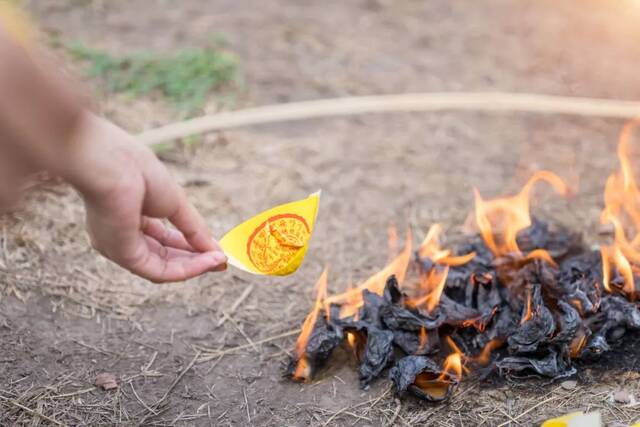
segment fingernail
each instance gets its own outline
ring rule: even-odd
[[[221,264],[220,264],[211,270],[213,272],[221,272],[227,270],[227,264],[225,263]]]
[[[212,254],[212,258],[215,263],[218,264],[222,264],[227,262],[227,258],[225,254],[221,252],[213,252]]]

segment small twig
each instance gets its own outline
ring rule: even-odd
[[[151,359],[148,363],[148,364],[143,367],[143,372],[148,372],[151,367],[155,361],[157,357],[158,353],[158,351],[155,351],[151,358]]]
[[[344,413],[348,411],[351,407],[352,406],[347,406],[334,413],[331,417],[328,418],[322,426],[324,427],[330,424],[335,418]]]
[[[133,385],[133,382],[129,382],[129,384],[132,390],[134,395],[140,404],[148,411],[154,414],[155,415],[157,415],[157,411],[147,405],[140,397],[137,393]]]
[[[41,418],[57,426],[67,427],[65,426],[67,425],[60,422],[55,419],[45,415],[40,412],[27,407],[21,404],[13,399],[8,399],[0,395],[0,399],[4,400],[15,406],[20,409],[30,414]]]
[[[216,421],[220,420],[222,418],[229,412],[230,408],[227,409],[219,415],[216,419]]]
[[[193,358],[185,369],[181,372],[168,389],[163,396],[154,406],[158,406],[164,402],[180,381],[184,376],[195,364],[201,353],[199,351]]]
[[[238,308],[251,293],[254,289],[254,284],[251,285],[245,288],[245,289],[238,299],[232,304],[231,309],[227,312],[223,312],[223,317],[218,321],[217,326],[218,327],[222,326],[226,321],[230,319],[230,316],[234,314]]]
[[[92,350],[105,355],[111,356],[115,354],[115,353],[104,350],[92,345],[85,343],[81,341],[77,340],[74,339],[73,342],[81,346]]]
[[[391,387],[388,387],[387,390],[378,397],[374,399],[372,399],[359,405],[356,405],[356,407],[368,403],[372,402],[370,406],[365,410],[365,413],[369,413],[391,390]]]
[[[259,353],[259,350],[256,345],[251,339],[237,323],[233,318],[229,317],[230,320],[234,326],[238,331],[247,341],[256,353]]]
[[[518,425],[520,425],[520,422],[512,416],[509,414],[504,410],[499,407],[496,407],[496,411],[497,410],[513,422]]]
[[[157,411],[160,406],[164,403],[170,394],[188,371],[194,366],[201,353],[202,352],[198,352],[193,358],[187,366],[176,378],[169,387],[164,394],[156,403],[151,406],[153,409],[152,413],[149,414],[142,419],[137,425],[144,425],[147,420],[152,417],[158,415],[163,412],[158,413],[154,411]]]
[[[207,368],[206,374],[208,374],[215,369],[216,366],[220,363],[224,356],[225,355],[221,355],[218,359],[214,361],[208,369]]]
[[[88,393],[97,389],[96,388],[95,386],[90,388],[80,390],[73,392],[57,395],[49,396],[49,398],[53,399],[71,397],[79,395]]]
[[[243,392],[245,404],[246,411],[249,425],[252,423],[251,419],[249,406],[245,388],[243,388]]]
[[[366,405],[371,403],[369,410],[372,408],[383,398],[392,390],[389,387],[386,391],[376,398],[373,398],[369,400],[352,406],[348,406],[343,408],[335,413],[327,420],[325,422],[322,426],[324,427],[330,424],[335,418],[344,413],[345,413],[351,409],[354,409],[358,407]]]
[[[497,427],[503,427],[510,423],[510,422],[515,421],[532,411],[538,407],[545,404],[549,402],[560,398],[566,397],[569,395],[563,395],[559,396],[552,396],[548,398],[537,403],[518,415],[514,417],[509,421],[505,421]],[[551,393],[558,390],[560,388],[559,387],[552,391]],[[568,394],[572,394],[574,393],[570,393]]]
[[[221,356],[227,355],[237,351],[242,350],[253,347],[250,343],[243,345],[224,350],[215,350],[211,352],[196,362],[200,364],[211,360],[216,359]],[[262,344],[279,339],[284,338],[291,336],[296,335],[300,332],[300,328],[286,332],[270,337],[257,341],[252,342],[254,345],[258,345]]]
[[[393,426],[395,422],[399,415],[400,411],[402,407],[402,402],[398,399],[396,399],[396,404],[397,406],[392,417],[391,418],[386,424],[387,427]]]

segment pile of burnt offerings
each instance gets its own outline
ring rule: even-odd
[[[310,380],[338,345],[347,345],[359,363],[360,385],[365,387],[386,372],[400,393],[409,392],[427,401],[443,401],[450,395],[465,373],[473,372],[485,377],[493,373],[503,378],[523,379],[532,376],[554,379],[565,378],[576,373],[575,361],[596,359],[620,342],[628,331],[640,328],[636,279],[640,270],[640,188],[636,182],[630,159],[630,139],[639,119],[623,127],[617,152],[621,168],[607,179],[604,191],[604,207],[600,216],[601,223],[610,226],[613,235],[597,251],[586,248],[578,234],[561,228],[552,229],[546,223],[532,219],[529,212],[530,194],[536,182],[545,182],[561,195],[570,196],[569,187],[556,174],[546,171],[536,172],[515,196],[484,200],[476,189],[474,220],[478,233],[453,250],[441,249],[439,241],[440,225],[433,226],[414,254],[411,233],[407,234],[404,249],[383,269],[358,286],[336,295],[326,296],[327,274],[326,269],[318,282],[316,304],[304,323],[286,373],[295,380]]]
[[[578,235],[562,230],[550,231],[546,223],[534,220],[531,225],[517,234],[518,253],[496,256],[479,235],[457,248],[455,255],[438,250],[424,250],[425,242],[410,263],[421,278],[416,286],[400,286],[395,275],[388,275],[383,287],[377,289],[370,283],[348,291],[337,298],[327,298],[324,290],[320,288],[316,306],[306,321],[294,357],[288,365],[287,374],[293,379],[308,380],[322,367],[337,346],[347,345],[359,364],[360,385],[364,388],[387,372],[399,393],[409,392],[427,401],[442,401],[450,395],[465,371],[474,370],[484,376],[492,373],[511,378],[535,376],[557,379],[573,375],[576,371],[572,360],[597,357],[621,339],[627,331],[640,328],[640,312],[631,295],[624,293],[624,278],[614,269],[609,269],[607,283],[603,284],[602,252],[585,250]],[[326,286],[326,273],[320,287]],[[433,258],[423,253],[437,254]]]

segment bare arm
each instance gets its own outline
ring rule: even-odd
[[[226,267],[226,258],[210,233],[203,218],[187,200],[183,191],[155,155],[123,130],[85,109],[50,68],[45,69],[4,30],[0,24],[0,139],[0,168],[14,165],[20,170],[43,169],[62,177],[78,190],[84,199],[87,213],[87,227],[94,247],[105,256],[136,274],[156,282],[179,281],[210,271],[220,271]],[[17,172],[0,175],[7,182],[21,174]],[[168,219],[176,228],[166,226],[160,219]]]

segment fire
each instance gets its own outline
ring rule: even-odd
[[[452,250],[441,248],[439,239],[442,232],[442,226],[437,223],[431,226],[419,247],[418,252],[419,257],[423,259],[427,258],[437,265],[426,272],[421,273],[418,288],[418,296],[407,299],[407,305],[416,308],[424,306],[428,312],[432,312],[438,305],[445,286],[450,266],[459,266],[467,263],[475,257],[475,252],[471,252],[467,254],[459,256],[452,255]]]
[[[446,341],[452,352],[448,355],[444,362],[443,367],[443,374],[441,374],[441,380],[443,380],[447,377],[444,375],[448,374],[460,380],[462,377],[463,369],[467,370],[463,366],[462,361],[464,354],[450,337],[447,337]]]
[[[347,341],[350,347],[355,350],[356,342],[356,335],[352,332],[347,332],[346,335],[347,337]]]
[[[419,290],[422,296],[415,298],[407,298],[407,306],[418,308],[424,306],[430,314],[438,305],[446,283],[447,275],[448,277],[449,266],[446,266],[441,270],[435,267],[426,273],[421,274]]]
[[[464,355],[450,337],[447,337],[447,342],[452,352],[446,358],[443,364],[442,372],[437,376],[433,373],[424,372],[417,375],[414,381],[414,385],[436,400],[444,398],[447,394],[450,386],[457,383],[461,380],[464,367],[462,362]]]
[[[571,358],[577,358],[580,356],[581,352],[584,347],[586,343],[587,339],[586,335],[582,331],[581,335],[575,337],[572,341],[570,345],[570,349],[569,353]]]
[[[426,347],[428,343],[428,337],[427,332],[425,327],[421,327],[419,338],[419,345],[417,350],[416,353],[421,353]]]
[[[631,269],[631,265],[620,249],[617,247],[613,247],[613,255],[612,259],[618,270],[622,276],[624,280],[624,285],[623,289],[633,300],[635,292],[635,286],[632,268]]]
[[[451,250],[445,250],[440,248],[439,238],[442,232],[442,226],[437,223],[431,226],[419,248],[419,256],[422,258],[428,258],[434,262],[434,263],[451,266],[457,266],[465,264],[475,257],[475,252],[460,256],[451,256]]]
[[[497,311],[497,307],[494,307],[491,312],[490,316],[487,317],[481,316],[464,320],[462,324],[463,327],[474,327],[477,331],[481,332],[485,331],[487,325],[487,321],[493,317]]]
[[[357,331],[346,331],[346,338],[348,346],[352,353],[354,357],[357,361],[361,361],[362,355],[365,349],[367,336],[363,332]]]
[[[551,255],[545,250],[541,249],[536,249],[530,252],[529,252],[525,258],[525,260],[540,259],[555,267],[557,267],[557,266],[556,262],[552,259]]]
[[[483,200],[478,190],[474,188],[475,200],[475,219],[481,235],[486,245],[496,257],[512,254],[522,255],[516,239],[518,233],[531,225],[530,208],[530,194],[533,187],[538,181],[545,181],[553,187],[556,192],[564,196],[569,195],[569,188],[560,177],[550,171],[537,171],[529,180],[518,194],[514,196],[487,200]],[[538,250],[530,253],[528,257],[540,258],[549,261],[551,258],[547,252],[542,250]]]
[[[602,263],[602,270],[603,284],[604,288],[607,292],[611,293],[610,283],[611,279],[611,266],[609,260],[610,256],[609,251],[610,253],[610,248],[606,247],[600,247],[600,251]]]
[[[389,264],[356,287],[339,294],[334,295],[326,299],[326,304],[341,304],[340,313],[340,317],[343,318],[356,315],[359,309],[363,304],[362,295],[362,291],[366,289],[379,295],[383,294],[385,285],[389,276],[394,275],[400,285],[404,281],[411,257],[413,245],[411,232],[408,228],[406,235],[405,245],[403,249]]]
[[[613,266],[622,277],[624,281],[623,292],[633,300],[636,292],[634,280],[632,263],[640,263],[640,190],[635,180],[630,160],[629,149],[629,143],[634,129],[640,121],[634,120],[625,125],[620,135],[617,153],[620,166],[620,170],[608,177],[605,187],[604,196],[604,207],[600,219],[603,224],[609,223],[613,225],[614,231],[614,244],[601,248],[603,285],[607,291],[612,292],[610,284],[613,277]],[[627,231],[632,231],[632,239],[627,238]]]
[[[483,348],[479,355],[472,358],[473,361],[483,366],[487,366],[491,360],[491,355],[493,352],[504,344],[504,341],[496,338],[494,338],[487,343]]]
[[[529,289],[527,293],[527,296],[524,308],[525,308],[523,315],[520,322],[521,326],[523,324],[532,318],[532,291]]]
[[[327,294],[327,286],[328,268],[325,268],[317,282],[314,288],[316,293],[316,298],[314,307],[310,313],[306,317],[299,335],[296,342],[295,351],[298,358],[298,362],[293,377],[296,379],[304,380],[310,377],[309,366],[305,353],[305,349],[317,320],[319,313],[322,311]]]
[[[450,374],[459,379],[462,377],[462,358],[460,353],[454,352],[449,355],[445,360],[443,367],[443,371]],[[444,380],[444,374],[442,374],[440,380]]]

